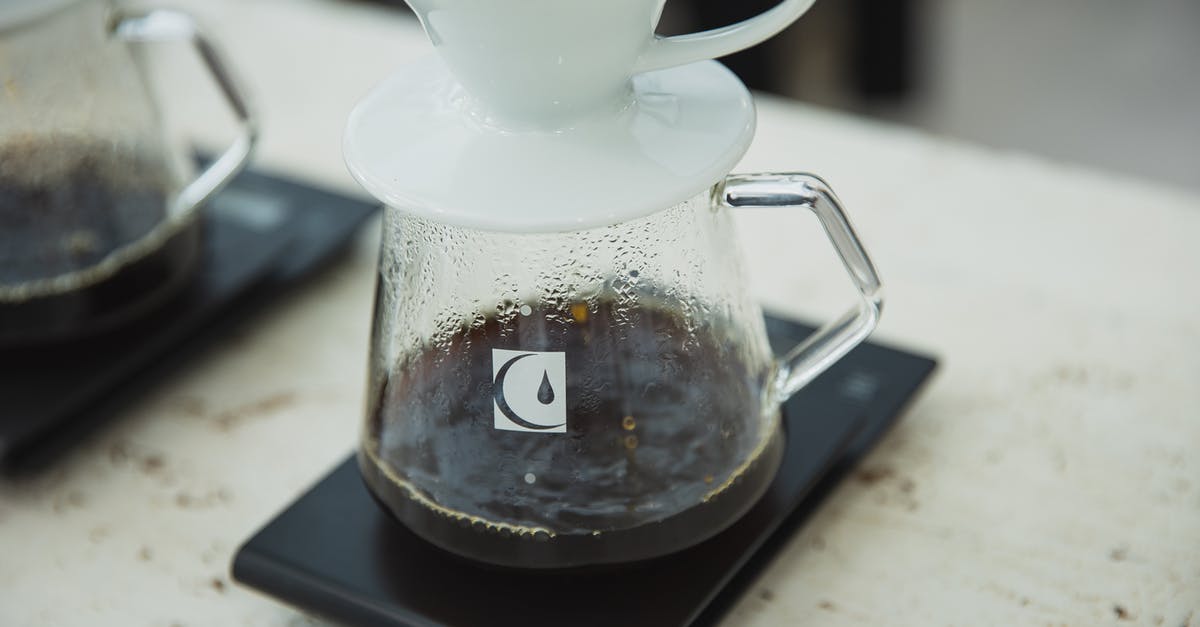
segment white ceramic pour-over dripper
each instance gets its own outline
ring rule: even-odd
[[[811,6],[814,0],[787,0],[761,15],[732,26],[697,34],[664,38],[653,35],[666,0],[407,0],[416,12],[444,62],[475,100],[472,104],[499,125],[543,128],[569,124],[572,119],[596,110],[611,111],[630,100],[630,77],[634,74],[719,57],[764,41],[792,22]]]
[[[786,0],[761,15],[724,28],[666,39],[653,33],[666,0],[407,0],[421,19],[438,55],[408,66],[376,87],[350,114],[343,148],[349,171],[367,191],[390,207],[456,226],[512,232],[556,232],[609,225],[657,212],[689,199],[721,180],[742,157],[753,137],[754,109],[749,93],[734,75],[711,59],[756,44],[787,26],[811,6],[813,0]]]

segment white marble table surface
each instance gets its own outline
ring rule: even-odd
[[[759,134],[740,170],[811,170],[831,180],[849,206],[886,279],[889,301],[878,337],[933,352],[942,358],[941,373],[907,417],[806,525],[727,619],[729,625],[1200,625],[1200,198],[1117,174],[1095,172],[1018,153],[996,151],[779,100],[761,98]],[[40,478],[0,482],[0,625],[305,625],[319,622],[231,582],[227,570],[235,547],[355,447],[361,409],[377,230],[370,229],[350,258],[229,336]],[[201,15],[235,58],[265,119],[258,165],[354,191],[340,159],[341,127],[354,101],[398,64],[428,50],[414,24],[382,9],[342,2],[307,0],[191,0],[180,4]],[[819,319],[847,303],[849,289],[813,220],[799,213],[749,212],[738,223],[759,299],[774,311]],[[193,61],[183,52],[158,49],[172,125],[218,145],[227,125]]]

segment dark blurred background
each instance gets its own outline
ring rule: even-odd
[[[1200,0],[821,0],[790,29],[758,47],[723,59],[751,88],[819,105],[920,127],[932,132],[1005,149],[1013,149],[1129,174],[1200,191]],[[763,12],[779,0],[669,0],[658,32],[662,34],[686,33],[729,24]],[[403,0],[376,0],[401,6]]]
[[[819,0],[811,11],[780,37],[725,61],[755,87],[809,102],[918,126],[939,133],[1002,148],[1017,149],[1200,190],[1200,0],[1003,0]],[[774,4],[769,0],[670,0],[667,27],[685,32],[695,26],[712,26],[752,14]]]

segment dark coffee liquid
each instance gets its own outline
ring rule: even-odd
[[[726,528],[757,500],[772,479],[782,453],[776,418],[761,398],[770,365],[725,324],[689,325],[681,314],[641,303],[634,307],[604,299],[552,309],[523,308],[435,340],[425,351],[400,364],[373,400],[361,464],[367,482],[378,499],[414,532],[452,552],[491,563],[521,567],[569,567],[644,559],[688,547]],[[553,433],[554,412],[540,413],[539,405],[564,411],[565,433]],[[565,360],[565,382],[555,383],[554,359]],[[516,431],[496,428],[519,421],[541,430]],[[521,412],[541,419],[525,421]]]
[[[0,329],[0,344],[66,337],[91,327],[102,327],[143,308],[177,284],[196,256],[198,243],[195,219],[168,233],[162,228],[167,219],[169,192],[174,180],[165,164],[108,146],[69,138],[51,137],[0,147]],[[116,264],[115,251],[129,252]]]
[[[4,242],[0,249],[0,285],[14,285],[40,279],[47,279],[85,269],[99,263],[106,255],[145,236],[164,219],[167,199],[164,188],[136,186],[106,178],[101,169],[139,167],[127,157],[117,157],[122,163],[97,164],[100,157],[84,152],[69,166],[49,180],[9,178],[0,170],[0,230]],[[15,156],[0,156],[0,163],[9,164]]]

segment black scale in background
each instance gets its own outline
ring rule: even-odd
[[[871,343],[860,346],[785,404],[788,444],[780,471],[763,499],[728,530],[693,548],[655,560],[606,570],[564,573],[509,570],[481,566],[448,554],[420,539],[384,512],[367,493],[353,458],[347,459],[246,543],[234,557],[234,579],[311,612],[351,625],[412,626],[585,626],[610,627],[710,625],[720,620],[830,491],[882,437],[935,368],[933,359]],[[768,316],[768,328],[775,350],[788,349],[814,329]]]
[[[204,247],[201,265],[186,287],[166,305],[125,327],[91,338],[35,348],[0,349],[0,473],[12,475],[38,471],[57,459],[65,450],[110,419],[128,403],[167,377],[173,370],[219,339],[221,333],[308,277],[345,248],[359,225],[378,209],[376,205],[318,189],[284,178],[249,172],[241,174],[203,209]]]

